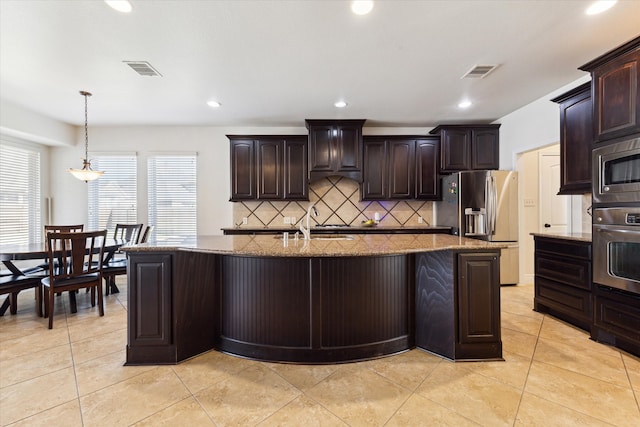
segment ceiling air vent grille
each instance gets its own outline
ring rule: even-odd
[[[144,61],[122,61],[128,65],[141,76],[163,76],[159,72],[152,67],[148,62]]]
[[[483,78],[485,77],[496,68],[499,66],[497,65],[474,65],[469,71],[462,76],[462,78],[469,78],[474,79],[479,78]]]

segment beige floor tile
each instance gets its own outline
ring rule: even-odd
[[[479,426],[480,424],[466,418],[447,408],[417,394],[413,394],[397,412],[393,416],[385,426],[388,427],[411,427],[436,426],[467,427]]]
[[[524,315],[514,314],[506,312],[501,312],[501,322],[502,328],[514,330],[537,336],[543,321],[543,317],[533,317]]]
[[[108,354],[83,363],[76,362],[75,369],[79,394],[80,396],[84,396],[99,390],[123,381],[155,368],[155,366],[123,366],[126,359],[125,350],[123,350]]]
[[[534,353],[538,338],[537,335],[533,335],[510,329],[503,328],[501,331],[503,347],[503,352],[515,354],[531,359]]]
[[[0,388],[0,425],[5,425],[31,416],[75,399],[77,399],[77,393],[73,368],[69,367],[29,380],[6,387]]]
[[[558,404],[606,422],[619,426],[640,426],[640,412],[634,396],[630,388],[621,387],[577,373],[546,364],[534,361],[524,391]]]
[[[54,323],[54,329],[49,330],[43,320],[42,327],[40,330],[35,330],[20,337],[5,341],[3,340],[0,349],[0,359],[5,360],[29,354],[50,348],[56,347],[65,344],[69,344],[69,336],[66,327],[56,328]]]
[[[531,359],[514,353],[503,351],[504,361],[494,361],[478,363],[458,363],[455,365],[462,365],[470,371],[499,381],[514,387],[521,391],[523,391],[531,363]]]
[[[99,335],[127,328],[127,312],[123,310],[120,310],[116,313],[109,313],[105,312],[105,316],[101,317],[96,313],[93,319],[88,318],[81,322],[78,322],[69,326],[69,333],[71,342],[81,341],[82,340],[95,337]]]
[[[546,340],[552,340],[564,343],[569,343],[575,347],[577,351],[579,349],[586,351],[596,351],[611,355],[619,354],[618,350],[609,346],[597,343],[589,339],[589,333],[572,325],[550,316],[545,316],[539,337]]]
[[[127,329],[120,329],[115,331],[96,335],[79,341],[72,342],[71,345],[74,361],[77,365],[88,361],[114,352],[118,352],[126,348],[127,340]]]
[[[84,422],[86,426],[120,426],[129,425],[139,421],[184,399],[190,395],[186,388],[172,370],[168,367],[159,367],[88,395],[80,397],[80,403]]]
[[[480,424],[496,426],[505,425],[512,425],[515,418],[521,393],[518,389],[497,380],[474,373],[467,369],[461,369],[453,365],[459,365],[451,363],[441,363],[421,385],[416,391],[420,395],[440,404],[453,411]]]
[[[259,424],[260,427],[275,426],[301,426],[310,427],[314,426],[331,427],[345,427],[348,425],[337,417],[321,405],[306,396],[302,395]]]
[[[256,362],[233,356],[228,355],[215,351],[210,351],[206,353],[198,356],[179,364],[173,366],[174,371],[193,395],[194,394],[213,385],[220,379],[223,374],[234,374],[257,364]]]
[[[210,387],[194,395],[217,425],[253,425],[265,419],[279,410],[302,393],[270,369],[260,364],[256,364],[235,374],[223,374],[219,381]]]
[[[269,363],[267,366],[297,388],[304,391],[314,386],[331,375],[339,369],[339,365],[305,365],[291,364]]]
[[[427,352],[417,349],[416,349],[391,357],[387,357],[373,360],[368,363],[368,367],[387,379],[412,391],[414,391],[439,363],[443,363],[443,359]]]
[[[534,356],[534,361],[548,364],[615,384],[627,388],[630,384],[621,355],[617,351],[612,354],[596,351],[577,351],[575,345],[558,341],[541,338],[538,342]],[[598,346],[597,343],[590,342],[590,346]]]
[[[81,427],[83,426],[80,408],[78,400],[76,399],[44,411],[13,424],[11,424],[11,427],[50,427],[54,426],[75,427]]]
[[[10,359],[0,359],[0,387],[4,387],[47,374],[62,369],[67,368],[72,366],[71,350],[69,344],[64,344],[52,348],[26,354]]]
[[[640,401],[640,357],[634,356],[623,352],[622,357],[628,376],[633,388],[636,392],[637,397],[638,397]]]
[[[168,427],[181,426],[216,426],[209,417],[204,409],[200,405],[193,396],[189,397],[156,413],[149,417],[132,425],[136,427],[142,427],[146,426],[155,427],[170,426]]]
[[[529,393],[524,393],[518,412],[515,425],[517,427],[539,427],[544,419],[544,427],[580,427],[587,426],[594,427],[603,426],[601,427],[612,426],[610,424],[542,398],[536,396]]]
[[[390,418],[404,403],[410,395],[410,391],[386,379],[365,366],[342,365],[340,369],[326,379],[307,391],[307,395],[321,404],[348,424],[352,426],[377,426],[384,425]]]

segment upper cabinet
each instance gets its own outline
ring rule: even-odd
[[[478,170],[499,169],[499,124],[492,125],[440,125],[430,131],[431,134],[440,135],[440,170],[444,173],[449,173],[466,170]]]
[[[231,201],[252,200],[308,200],[307,165],[307,136],[252,136],[228,135],[230,142],[231,164]]]
[[[384,200],[415,199],[434,200],[439,197],[438,164],[438,156],[439,138],[435,137],[409,136],[373,136],[364,138],[363,149],[363,180],[361,186],[361,200]]]
[[[309,133],[309,182],[322,178],[335,175],[343,176],[362,182],[362,128],[365,120],[305,120]]]
[[[560,162],[561,170],[559,194],[583,194],[591,192],[591,153],[593,137],[591,90],[591,82],[588,82],[551,100],[559,104],[560,114]]]
[[[639,94],[640,86],[640,36],[580,67],[581,70],[591,72],[592,81],[593,113],[593,123],[594,141],[597,143],[615,138],[640,132],[640,98]]]

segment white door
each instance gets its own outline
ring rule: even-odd
[[[566,233],[568,229],[568,221],[567,208],[569,201],[569,196],[563,195],[557,195],[560,185],[560,158],[559,154],[553,154],[541,153],[539,157],[540,199],[540,217],[539,231],[542,233]]]

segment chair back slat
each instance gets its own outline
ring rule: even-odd
[[[145,229],[145,230],[141,238],[139,243],[146,243],[151,235],[154,229],[154,226],[152,225],[148,225]]]
[[[128,243],[136,244],[139,243],[142,231],[143,225],[142,223],[138,224],[116,224],[116,227],[114,231],[114,239],[118,240],[122,240]]]
[[[63,232],[67,233],[72,232],[80,232],[84,231],[84,224],[80,224],[78,225],[44,225],[44,229],[45,241],[46,248],[48,248],[48,241],[46,237],[50,232],[54,232],[59,233]]]
[[[98,273],[102,271],[102,262],[106,238],[107,230],[90,232],[51,232],[47,234],[50,277],[54,279],[65,278],[71,278],[87,274]],[[56,259],[58,262],[51,262]]]

